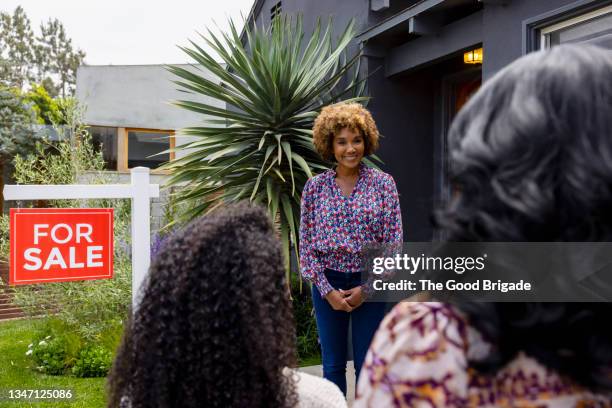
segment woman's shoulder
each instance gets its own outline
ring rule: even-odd
[[[310,178],[307,181],[304,188],[304,191],[314,190],[318,190],[322,186],[329,180],[331,172],[334,170],[327,170]]]
[[[443,402],[449,399],[460,402],[455,406],[465,406],[469,380],[467,369],[469,360],[474,346],[480,345],[480,353],[487,353],[486,344],[481,342],[476,331],[469,326],[465,318],[454,307],[438,302],[401,302],[385,317],[374,338],[364,365],[358,386],[358,398],[355,407],[383,405],[392,400],[394,394],[417,400],[421,398],[433,401],[432,406],[448,406]]]
[[[467,317],[457,308],[447,303],[432,301],[424,302],[401,302],[393,308],[386,319],[387,327],[382,323],[380,328],[384,327],[389,331],[400,331],[403,335],[407,335],[411,338],[405,339],[407,347],[430,347],[434,344],[449,344],[470,359],[479,360],[485,358],[490,351],[491,346],[483,337],[477,329],[470,325]],[[444,350],[449,351],[445,346]]]
[[[319,184],[323,182],[329,178],[329,176],[330,170],[327,170],[323,172],[316,175],[315,175],[308,180],[309,183],[314,184]]]
[[[313,375],[295,370],[285,370],[286,374],[290,373],[294,376],[296,387],[296,391],[299,400],[298,407],[301,408],[347,408],[346,399],[338,387],[331,382],[323,378]]]
[[[400,342],[405,342],[404,347],[415,348],[423,347],[431,350],[432,343],[438,343],[441,337],[451,337],[446,339],[450,343],[461,349],[467,349],[469,333],[469,326],[466,319],[458,310],[447,304],[439,302],[401,302],[392,309],[383,321],[379,330],[387,334],[391,338]]]
[[[388,173],[376,168],[367,166],[364,165],[364,168],[367,173],[369,178],[378,182],[382,185],[395,185],[394,178]]]

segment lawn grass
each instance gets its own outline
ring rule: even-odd
[[[35,319],[30,320],[15,320],[0,322],[0,408],[37,407],[70,407],[87,408],[92,407],[99,408],[105,406],[105,378],[80,378],[61,376],[51,376],[39,373],[32,369],[33,363],[25,354],[38,326],[41,322]],[[71,389],[75,397],[70,402],[48,401],[44,402],[10,401],[5,400],[9,389]]]
[[[43,322],[36,319],[25,319],[0,322],[0,408],[43,407],[54,407],[97,408],[105,406],[105,378],[79,378],[63,376],[52,376],[39,373],[33,369],[33,362],[25,354],[38,326]],[[45,402],[9,401],[5,400],[10,389],[72,389],[74,397],[70,402],[49,401]],[[299,363],[300,367],[322,364],[320,354],[300,359]]]
[[[319,354],[315,355],[302,358],[299,359],[299,367],[304,367],[316,365],[321,365],[322,363],[321,356],[322,355]]]

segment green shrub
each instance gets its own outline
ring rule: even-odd
[[[76,356],[82,347],[83,343],[82,338],[76,333],[61,319],[54,317],[49,317],[49,318],[41,320],[39,324],[39,329],[33,339],[34,344],[49,337],[56,338],[60,338],[66,347],[67,357],[66,361],[68,365],[72,364]]]
[[[104,160],[101,150],[97,150],[92,142],[92,138],[87,128],[79,121],[83,111],[73,100],[71,111],[66,113],[63,118],[67,125],[55,128],[60,138],[60,142],[52,142],[44,139],[36,142],[35,147],[28,155],[16,155],[13,160],[14,169],[13,178],[17,184],[73,184],[77,182],[80,175],[88,171],[104,171]],[[58,200],[50,202],[55,206],[67,207],[60,204],[74,204],[76,200]],[[103,183],[107,181],[103,175],[95,183]]]
[[[66,373],[68,369],[74,365],[77,356],[83,345],[82,339],[76,334],[70,331],[66,325],[60,319],[47,319],[43,324],[28,347],[26,354],[32,358],[37,370],[43,373],[51,375],[62,375]]]
[[[117,319],[104,331],[98,334],[95,339],[85,339],[82,334],[74,331],[71,326],[59,317],[49,317],[41,322],[32,342],[28,347],[26,354],[32,358],[36,370],[49,375],[64,375],[71,374],[77,377],[103,377],[107,375],[113,359],[113,352],[118,346],[123,330],[122,322]]]
[[[62,124],[62,116],[58,100],[52,98],[48,93],[44,86],[35,84],[33,84],[31,89],[23,95],[25,102],[31,105],[32,108],[36,114],[38,123],[50,125],[55,124]]]
[[[72,373],[77,377],[103,377],[107,375],[112,363],[112,353],[102,346],[96,345],[84,348],[81,352],[72,369]]]
[[[41,340],[37,343],[32,343],[29,349],[28,354],[31,350],[31,354],[37,366],[37,370],[44,373],[54,375],[60,375],[64,373],[66,369],[67,349],[66,345],[62,337],[55,337],[47,336],[45,339]]]
[[[6,214],[1,214],[0,217],[0,259],[4,260],[8,260],[10,255],[10,248],[9,225],[9,216]]]
[[[297,347],[298,357],[300,361],[319,355],[320,349],[316,324],[311,296],[310,287],[305,284],[301,289],[299,279],[295,277],[292,280],[292,291],[294,315],[296,326]]]
[[[119,315],[117,318],[113,320],[108,321],[105,329],[100,331],[96,338],[93,342],[105,348],[110,351],[113,351],[113,355],[120,343],[123,333],[124,328],[123,325],[123,320],[119,319]]]
[[[26,354],[32,358],[35,365],[36,370],[51,375],[62,375],[73,365],[77,355],[82,346],[82,342],[79,336],[69,330],[65,323],[58,319],[52,318],[44,320],[38,330],[31,343],[28,347]]]

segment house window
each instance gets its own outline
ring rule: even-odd
[[[543,28],[540,31],[540,48],[548,48],[565,43],[590,42],[609,47],[612,45],[612,5],[588,12]]]
[[[282,12],[282,2],[279,1],[279,2],[274,5],[270,10],[270,21],[272,22],[276,19],[274,18],[280,17],[280,16]]]
[[[174,131],[168,130],[140,129],[131,129],[112,127],[90,126],[89,129],[95,148],[102,151],[106,169],[116,171],[126,171],[131,168],[141,166],[156,169],[164,163],[174,159],[174,153],[157,154],[175,147],[175,138]]]
[[[145,129],[126,129],[127,133],[127,151],[125,155],[127,162],[127,168],[131,168],[139,166],[147,167],[151,169],[156,169],[164,163],[169,161],[173,156],[169,153],[160,153],[174,147],[174,137],[173,132],[167,131],[157,131]]]
[[[110,170],[117,170],[118,142],[118,129],[115,127],[111,127],[91,126],[89,129],[95,149],[103,151],[102,152],[105,163],[105,169]]]

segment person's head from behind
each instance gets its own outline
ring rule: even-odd
[[[612,102],[612,52],[588,46],[560,46],[547,51],[534,53],[517,60],[486,82],[458,115],[452,126],[449,137],[454,194],[449,204],[437,214],[437,223],[447,234],[449,241],[612,241]],[[460,305],[471,321],[494,345],[491,356],[480,368],[498,370],[523,350],[545,365],[592,389],[612,390],[612,330],[608,320],[612,309],[609,304],[517,303],[471,303]]]
[[[128,398],[132,407],[262,407],[293,406],[296,400],[291,379],[282,375],[282,368],[295,365],[295,339],[292,310],[284,273],[281,251],[270,220],[263,209],[241,202],[201,217],[171,236],[152,263],[140,304],[125,334],[109,380],[110,390],[109,406],[118,406]]]

